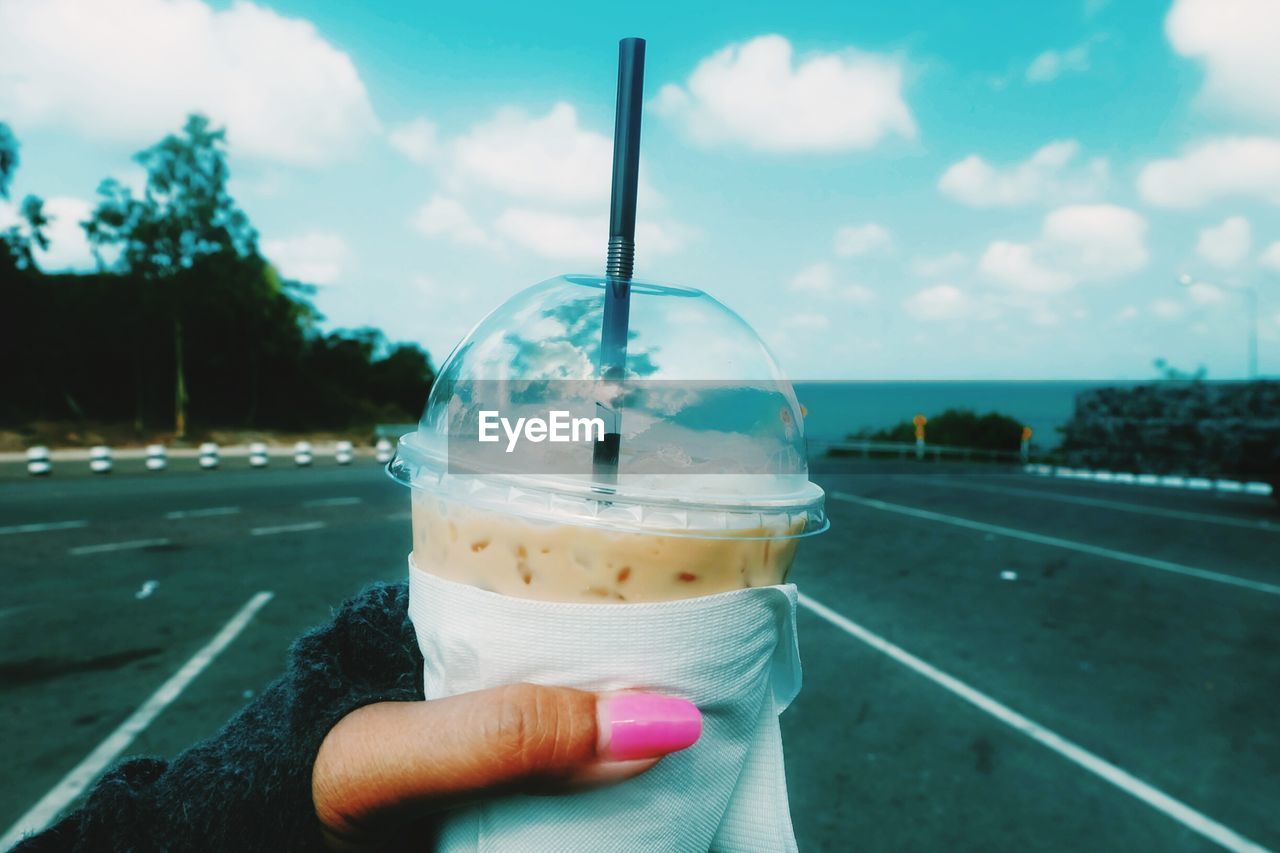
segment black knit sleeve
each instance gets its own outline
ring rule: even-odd
[[[407,614],[407,586],[376,584],[342,605],[331,622],[302,636],[290,648],[286,671],[210,739],[196,744],[169,762],[145,757],[122,762],[104,775],[91,790],[84,804],[46,831],[19,844],[14,852],[54,851],[307,851],[323,849],[311,798],[311,770],[321,742],[338,720],[358,707],[380,701],[410,701],[423,698],[422,661]]]

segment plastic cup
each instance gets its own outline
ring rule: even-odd
[[[574,275],[551,279],[519,293],[483,319],[443,363],[417,430],[402,437],[387,470],[391,477],[412,489],[413,559],[420,570],[507,595],[556,601],[631,602],[678,599],[785,581],[800,539],[827,529],[823,491],[808,478],[802,415],[793,390],[760,337],[741,318],[701,290],[633,281],[625,375],[621,382],[600,382],[598,361],[605,278]],[[617,472],[604,480],[590,464],[599,433],[585,424],[593,414],[620,436]],[[519,419],[553,421],[557,411],[584,422],[585,432],[557,442],[535,430],[509,432]],[[485,415],[507,419],[497,441],[481,442]]]

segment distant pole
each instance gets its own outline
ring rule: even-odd
[[[1248,338],[1247,375],[1250,380],[1258,379],[1259,319],[1258,295],[1256,286],[1245,284],[1221,284],[1226,289],[1241,292],[1245,299],[1248,316],[1249,333]],[[1181,274],[1176,280],[1179,285],[1188,288],[1193,286],[1196,282],[1189,274]]]
[[[1021,460],[1025,463],[1029,461],[1030,451],[1029,452],[1030,442],[1033,432],[1029,426],[1023,426],[1021,433],[1020,452]]]
[[[926,415],[918,414],[913,417],[913,423],[915,428],[916,446],[916,456],[918,460],[923,460],[925,453],[925,427],[927,423]]]

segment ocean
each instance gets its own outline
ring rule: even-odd
[[[1012,381],[854,381],[800,382],[795,384],[796,396],[806,408],[806,435],[812,441],[837,441],[861,429],[881,429],[910,419],[917,414],[934,416],[949,408],[971,409],[980,414],[995,412],[1013,417],[1033,429],[1033,444],[1044,449],[1056,447],[1062,438],[1059,430],[1073,415],[1075,397],[1079,392],[1094,388],[1142,384],[1135,382],[1091,380]]]

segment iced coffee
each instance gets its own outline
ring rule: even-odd
[[[444,578],[510,596],[565,602],[647,602],[671,600],[783,583],[794,559],[797,541],[792,530],[755,528],[720,531],[698,531],[696,536],[630,532],[553,523],[450,502],[425,492],[413,493],[413,557],[418,568]]]

